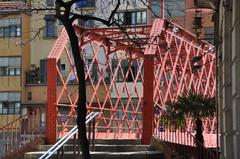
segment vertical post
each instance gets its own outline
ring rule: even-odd
[[[92,150],[94,153],[95,149],[95,118],[93,118],[92,127],[93,125],[92,130]]]
[[[232,82],[232,68],[234,67],[232,61],[233,57],[232,56],[232,31],[228,28],[231,28],[233,23],[232,20],[232,12],[229,8],[225,7],[224,6],[223,15],[224,16],[223,23],[223,31],[222,35],[224,35],[223,43],[221,44],[222,46],[220,51],[224,52],[223,53],[221,58],[222,62],[218,65],[222,67],[221,73],[222,77],[220,86],[222,87],[221,90],[220,98],[221,102],[220,101],[221,106],[220,111],[221,111],[220,115],[221,129],[221,142],[220,142],[222,150],[221,151],[222,158],[231,159],[229,158],[234,159],[233,137],[233,114],[232,109],[233,101],[232,97],[233,97],[232,91],[233,87]]]
[[[89,150],[91,150],[91,126],[92,122],[90,121],[88,125],[88,136],[89,146]]]
[[[164,4],[164,0],[162,0],[162,6],[161,10],[162,8],[161,13],[162,19],[166,18],[165,17],[165,16],[164,13],[165,15],[164,10],[164,6],[165,8]]]
[[[61,159],[64,159],[64,144],[61,148],[62,153],[61,154]]]
[[[240,102],[240,90],[239,81],[240,75],[239,71],[240,67],[240,51],[239,53],[240,47],[239,45],[240,41],[240,20],[239,22],[240,12],[239,7],[240,3],[239,0],[233,0],[233,13],[232,17],[233,21],[232,26],[232,63],[231,61],[232,67],[232,114],[232,118],[233,124],[232,122],[233,128],[233,145],[234,159],[239,159],[240,157],[240,115],[239,117],[240,110],[240,106],[239,108]]]
[[[54,144],[56,141],[56,111],[57,87],[57,76],[56,63],[56,59],[54,58],[48,58],[48,69],[47,76],[48,74],[47,87],[47,98],[46,121],[46,140],[47,144]]]
[[[76,153],[76,133],[74,134],[73,145],[73,150],[74,158],[77,158]]]
[[[61,153],[60,155],[60,149],[58,149],[57,152],[57,159],[61,159],[60,158]]]
[[[154,111],[153,92],[153,88],[154,70],[154,55],[144,55],[144,81],[143,88],[144,102],[142,112],[143,110],[143,126],[142,143],[145,144],[149,144],[152,136],[153,130],[153,123]]]
[[[148,2],[147,15],[147,24],[150,25],[152,24],[152,9],[151,11],[152,5],[152,0],[150,0],[146,1]]]

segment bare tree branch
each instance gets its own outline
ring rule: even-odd
[[[98,21],[102,23],[107,26],[109,26],[113,25],[114,21],[113,23],[112,20],[114,16],[114,15],[117,11],[118,10],[121,3],[120,4],[120,0],[118,0],[117,4],[113,11],[111,13],[108,19],[109,20],[107,20],[93,16],[89,15],[83,15],[72,13],[70,14],[73,15],[71,19],[72,22],[77,19],[88,20],[93,20]]]
[[[24,41],[19,44],[22,46],[23,46],[28,43],[29,43],[35,39],[36,39],[36,37],[40,34],[42,30],[46,28],[46,26],[42,26],[44,27],[39,28],[35,34],[32,36],[34,37],[32,37],[28,40],[24,42]]]

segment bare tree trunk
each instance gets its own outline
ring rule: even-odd
[[[196,140],[195,142],[197,151],[198,159],[202,159],[203,157],[204,142],[203,133],[202,135],[203,131],[202,124],[202,120],[199,118],[198,117],[195,121],[196,127],[195,141]]]
[[[85,78],[84,65],[83,60],[80,54],[79,43],[79,41],[74,28],[72,24],[73,24],[74,20],[80,19],[85,20],[93,20],[101,22],[107,26],[111,26],[113,23],[111,22],[114,15],[118,9],[120,5],[120,0],[118,0],[115,8],[111,13],[108,19],[107,20],[92,16],[86,15],[81,15],[73,13],[71,13],[71,10],[72,6],[78,1],[69,0],[71,1],[56,0],[55,2],[56,12],[56,16],[63,24],[64,25],[69,37],[70,43],[72,49],[72,53],[74,58],[74,62],[77,73],[77,75],[79,82],[78,94],[79,96],[77,106],[77,114],[78,136],[79,142],[81,146],[82,153],[83,159],[90,159],[91,157],[89,151],[89,144],[86,133],[86,126],[85,121],[87,112],[86,105],[86,89]]]
[[[79,96],[77,106],[77,119],[78,132],[78,137],[81,147],[83,159],[90,159],[89,146],[89,144],[86,133],[86,126],[85,121],[87,112],[86,105],[86,89],[85,78],[84,65],[83,60],[80,54],[79,43],[79,41],[74,29],[74,28],[71,23],[66,23],[64,24],[69,37],[72,51],[73,54],[75,67],[77,72],[77,76],[79,81],[78,90]]]

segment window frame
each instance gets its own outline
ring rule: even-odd
[[[32,101],[32,92],[28,92],[28,101]]]
[[[0,92],[1,95],[1,93],[5,94],[7,93],[6,99],[2,99],[0,102],[0,115],[18,114],[20,114],[21,108],[21,93],[19,92]],[[12,95],[13,97],[17,97],[15,99],[11,99],[10,96]]]
[[[165,0],[165,5],[164,3],[165,7],[164,12],[165,17],[171,18],[174,17],[184,17],[185,15],[185,8],[186,4],[185,0],[178,1],[172,0]],[[162,11],[161,0],[153,0],[152,3],[152,9],[154,13],[152,13],[152,16],[159,16],[160,18]],[[171,15],[168,14],[171,13]],[[181,7],[183,8],[180,8]]]
[[[44,35],[43,37],[46,38],[56,38],[57,36],[57,29],[56,24],[57,26],[57,19],[53,16],[55,15],[46,15],[44,18],[45,22]],[[49,30],[50,28],[50,30],[53,29],[53,33],[50,33]],[[54,22],[53,23],[49,25],[48,23],[50,22]]]
[[[212,27],[208,27],[204,28],[204,40],[211,44],[215,43],[214,42],[214,28]]]
[[[9,57],[7,57],[3,56],[5,57],[0,57],[0,59],[2,58],[6,58],[7,60],[8,61],[6,66],[0,66],[0,71],[1,69],[0,73],[0,77],[3,76],[21,76],[21,63],[22,61],[21,56]],[[9,64],[10,59],[12,59],[16,58],[21,61],[19,61],[19,66],[11,66],[10,62]],[[13,72],[13,74],[11,74],[11,69]],[[6,73],[1,73],[4,72]],[[2,71],[3,70],[5,71]]]
[[[54,0],[46,0],[46,5],[49,7],[53,7],[54,5]]]
[[[113,22],[114,21],[120,25],[143,25],[147,24],[147,11],[145,10],[136,10],[132,11],[126,11],[120,12],[122,11],[115,13],[115,14],[113,18]],[[145,13],[145,20],[143,19],[144,15]],[[116,25],[115,23],[114,25]]]
[[[0,25],[0,34],[0,38],[15,37],[21,37],[22,33],[21,32],[21,18],[9,18],[7,19],[0,19],[0,24],[2,23],[2,25]]]

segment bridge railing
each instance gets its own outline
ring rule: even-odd
[[[165,114],[171,118],[171,123],[167,123],[160,124],[160,123],[155,126],[154,134],[155,138],[159,139],[160,140],[166,144],[171,148],[171,150],[188,158],[195,157],[197,157],[207,159],[216,159],[217,157],[217,151],[218,151],[216,147],[218,145],[211,145],[214,147],[209,147],[210,145],[205,144],[203,145],[198,141],[194,135],[196,134],[195,130],[188,131],[187,127],[185,127],[179,126],[177,121],[172,117],[163,109],[162,110]],[[196,147],[196,143],[198,143],[202,146]],[[217,133],[213,137],[217,138],[216,137]],[[155,102],[155,105],[159,105]],[[204,137],[205,139],[205,136],[203,132]]]

